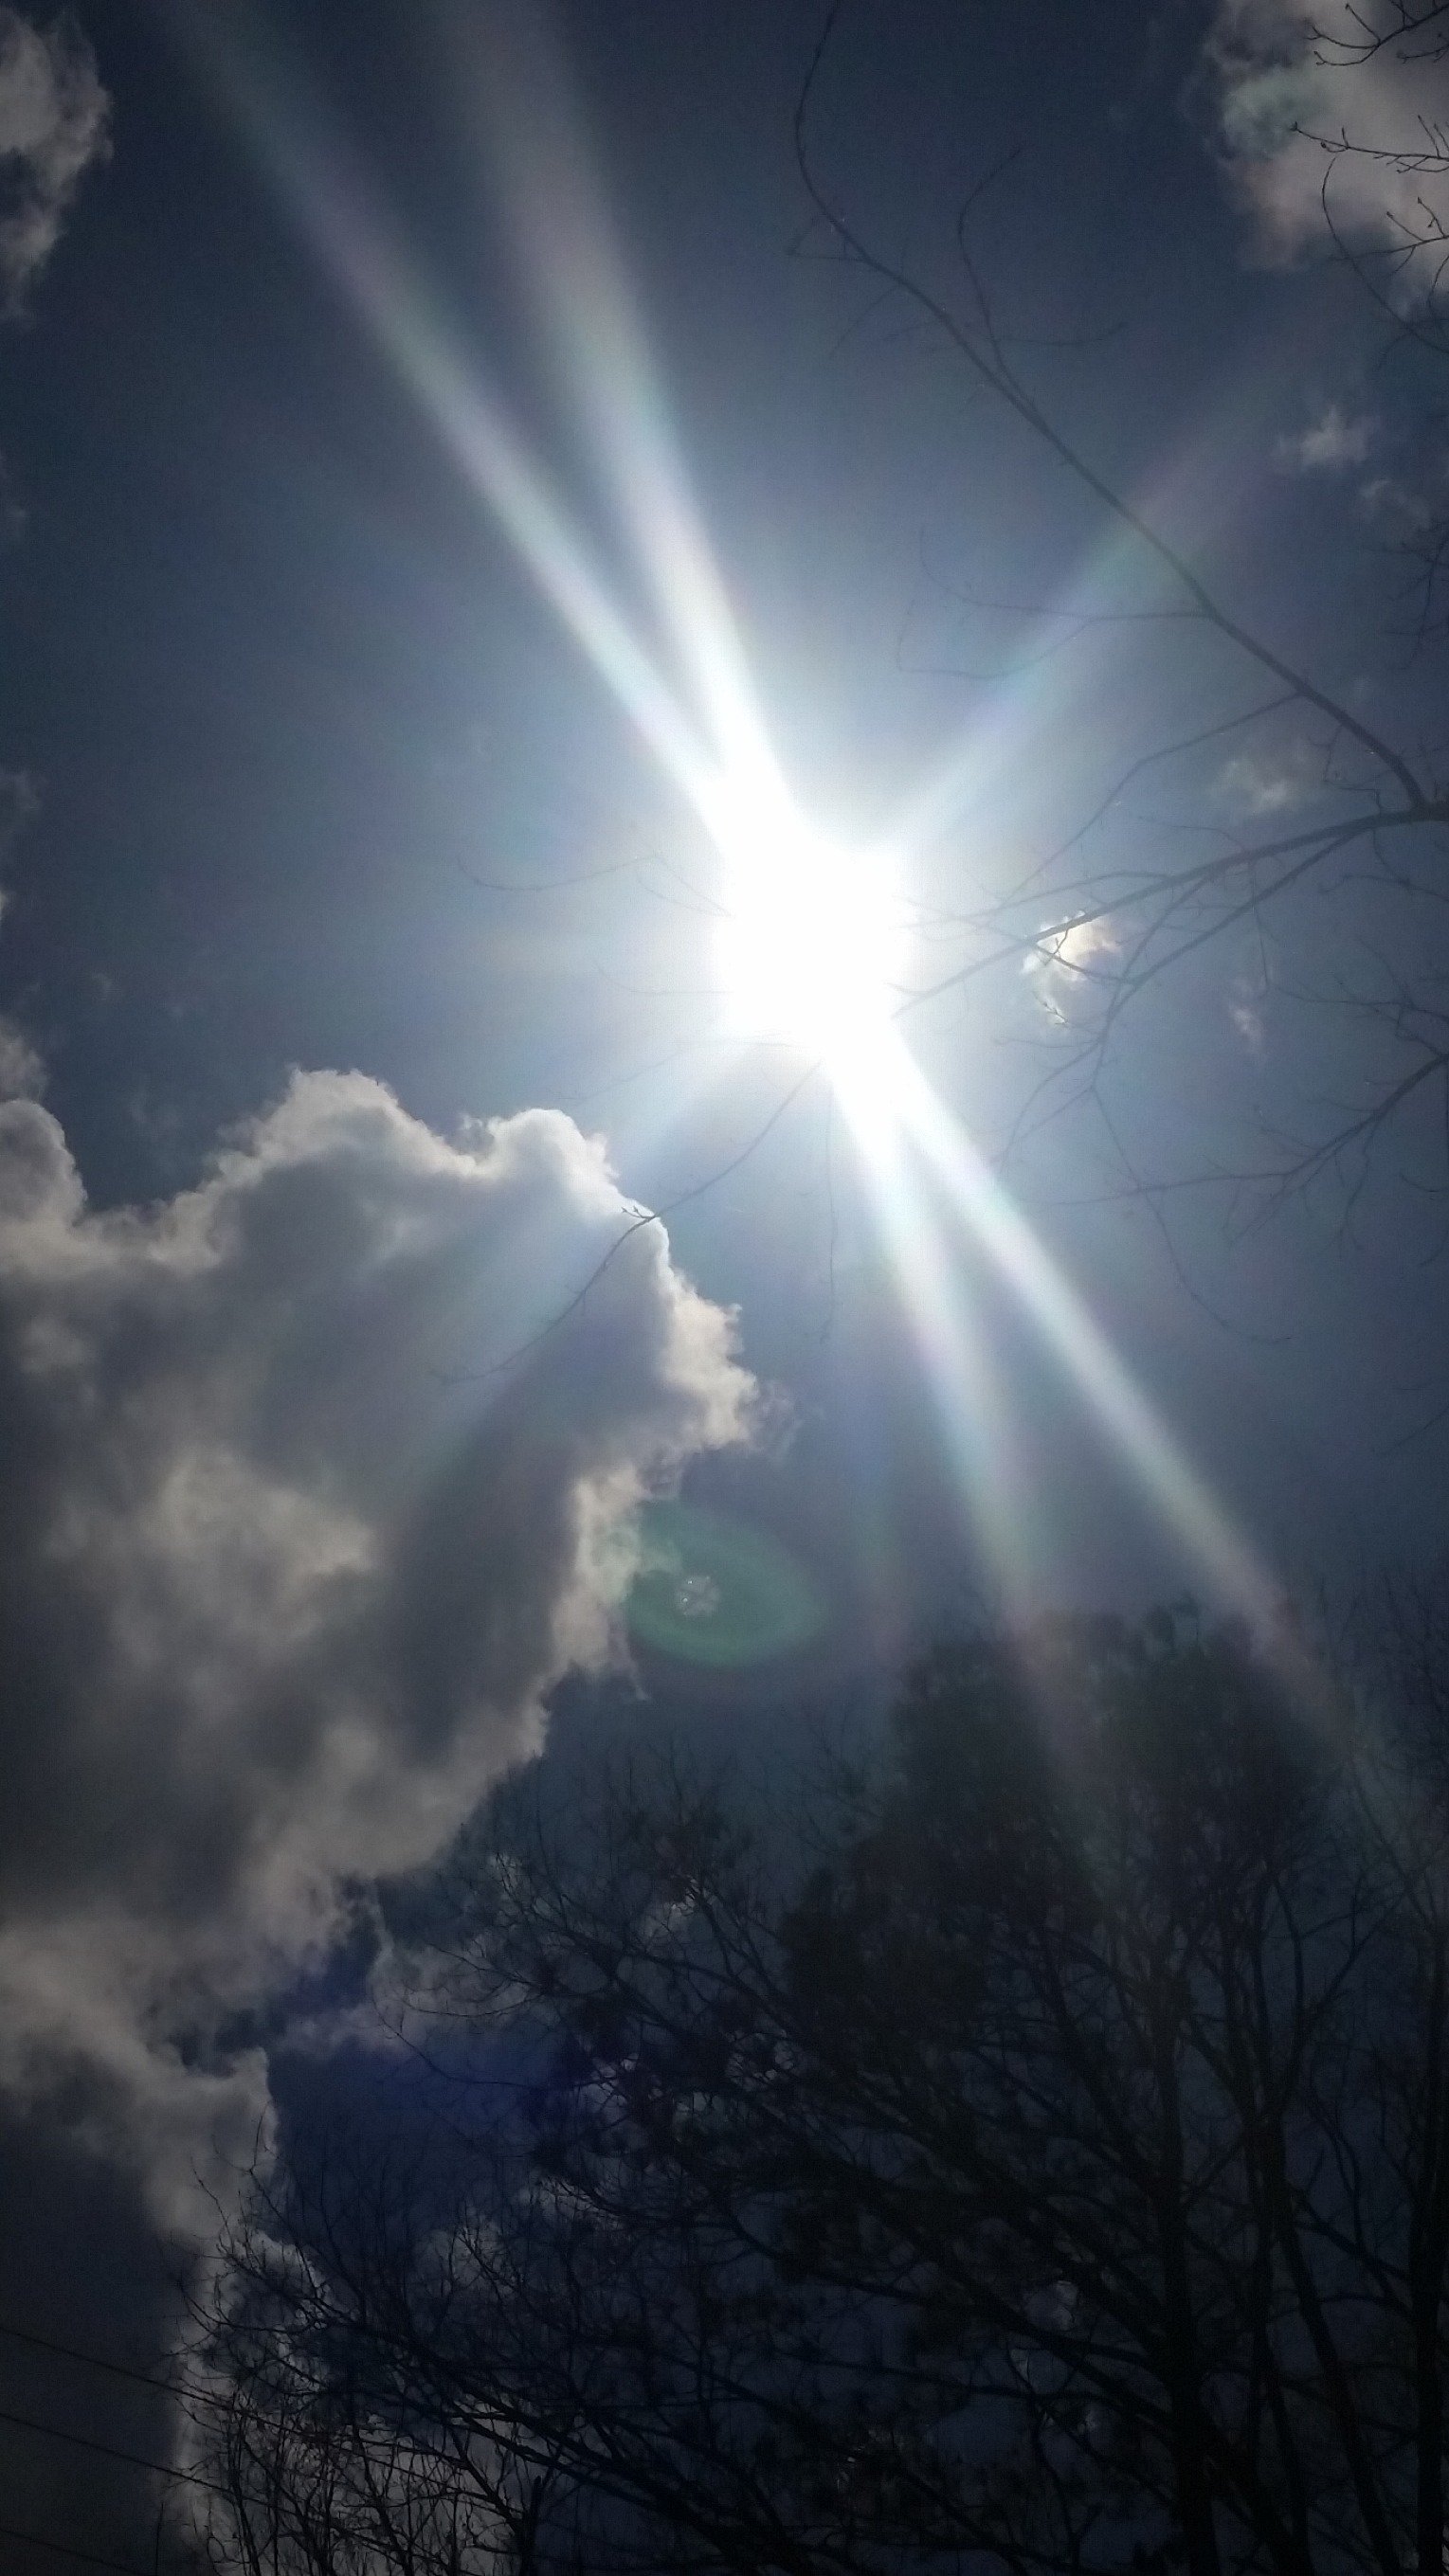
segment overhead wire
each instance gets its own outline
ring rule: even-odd
[[[101,2355],[0,2321],[1,2337],[113,2375],[186,2404],[198,2404],[226,2412],[230,2402],[225,2396],[151,2374]],[[197,2473],[162,2464],[107,2444],[0,2408],[0,2422],[37,2432],[135,2466],[166,2479],[188,2483],[227,2499],[231,2490]],[[387,2456],[359,2439],[355,2446],[362,2456],[376,2462]],[[253,2412],[250,2421],[275,2426],[275,2420]]]
[[[90,2436],[56,2426],[1,2407],[0,2423],[78,2447],[116,2461],[136,2467],[158,2477],[199,2487],[217,2495],[225,2495],[228,2490],[202,2474],[176,2466],[169,2466]]]
[[[50,2554],[66,2558],[75,2563],[111,2571],[113,2576],[142,2576],[142,2571],[128,2561],[123,2561],[57,2541],[44,2535],[0,2522],[0,2538],[15,2541]]]
[[[106,2372],[161,2393],[222,2407],[224,2399],[103,2356],[0,2320],[0,2337]]]
[[[221,2406],[224,2400],[73,2345],[0,2321],[0,2338],[109,2374],[168,2397]],[[194,2472],[163,2464],[111,2444],[0,2407],[0,2423],[61,2441],[174,2482],[184,2482],[224,2497],[226,2489]],[[142,2571],[131,2562],[98,2553],[45,2534],[0,2522],[0,2539],[17,2542],[81,2565],[109,2571],[109,2576],[142,2576]]]

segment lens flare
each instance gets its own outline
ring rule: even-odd
[[[675,1503],[645,1505],[638,1528],[643,1562],[625,1604],[628,1629],[635,1641],[671,1658],[718,1669],[731,1669],[779,1659],[805,1646],[824,1624],[824,1606],[811,1579],[777,1539],[724,1513]]]

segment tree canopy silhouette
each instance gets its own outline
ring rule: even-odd
[[[789,1819],[675,1763],[616,1766],[550,1811],[527,1786],[505,1794],[459,1867],[418,1965],[420,2049],[405,2090],[279,2156],[226,2244],[209,2332],[226,2408],[209,2416],[213,2467],[233,2499],[213,2547],[250,2569],[789,2571],[1152,2569],[1440,2576],[1449,2276],[1449,1803],[1442,1629],[1428,1610],[1379,1689],[1304,1694],[1237,1635],[1166,1613],[1138,1625],[1074,1619],[942,1649],[914,1675],[880,1758],[831,1759]]]

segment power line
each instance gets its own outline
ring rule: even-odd
[[[191,2484],[224,2496],[228,2491],[209,2478],[176,2466],[168,2466],[96,2439],[0,2407],[0,2422],[85,2449],[110,2459],[137,2467],[162,2478]]]
[[[231,2402],[226,2397],[151,2374],[102,2356],[0,2321],[0,2337],[103,2371],[186,2404],[199,2404],[229,2413]],[[183,2480],[229,2500],[232,2490],[197,2474],[160,2464],[83,2436],[0,2409],[0,2419],[142,2468],[164,2478]],[[308,2433],[252,2410],[248,2419],[271,2429],[294,2431],[302,2441],[322,2442],[324,2435]],[[372,2448],[353,2432],[353,2447],[364,2459],[386,2462],[390,2454]]]
[[[174,2398],[191,2393],[180,2389],[177,2384],[110,2359],[0,2321],[1,2337],[107,2373]],[[23,2417],[8,2410],[0,2410],[1,2421],[82,2447],[170,2479],[183,2479],[221,2493],[225,2491],[190,2473],[153,2462],[101,2442]],[[108,2571],[110,2576],[142,2576],[133,2564],[77,2547],[36,2532],[0,2522],[0,2538],[18,2542],[74,2563]],[[202,2402],[221,2404],[223,2400],[202,2398]]]
[[[227,2402],[222,2398],[140,2370],[113,2360],[0,2321],[0,2336],[114,2375],[173,2397],[221,2407]]]
[[[107,2373],[134,2384],[166,2395],[184,2405],[201,2405],[229,2414],[233,2400],[222,2395],[193,2387],[185,2382],[166,2379],[0,2321],[0,2336]],[[253,2407],[247,2420],[275,2429],[292,2429],[302,2441],[321,2441],[321,2434],[309,2435],[294,2426],[285,2427]],[[153,2469],[160,2476],[187,2477],[191,2474],[136,2459],[135,2464]],[[82,2443],[86,2437],[60,2432],[55,2427],[36,2425],[30,2429],[55,2433],[56,2438]],[[370,2449],[364,2440],[356,2440],[355,2447],[363,2456],[376,2460],[388,2455]],[[211,2486],[211,2491],[226,2496],[230,2490],[195,2476],[190,2482]],[[0,2409],[0,2420],[28,2423],[28,2419],[6,2416]],[[117,2457],[131,2459],[136,2455],[116,2453]],[[90,2443],[86,2447],[105,2449],[104,2445]]]
[[[74,2547],[31,2531],[0,2523],[0,2538],[16,2541],[51,2554],[67,2558],[76,2563],[111,2571],[113,2576],[142,2576],[142,2572],[131,2564]]]

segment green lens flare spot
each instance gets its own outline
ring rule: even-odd
[[[646,1505],[640,1517],[641,1566],[628,1595],[626,1615],[629,1631],[641,1644],[678,1659],[722,1669],[778,1658],[807,1643],[823,1624],[824,1606],[815,1585],[775,1538],[717,1512],[674,1503]]]

